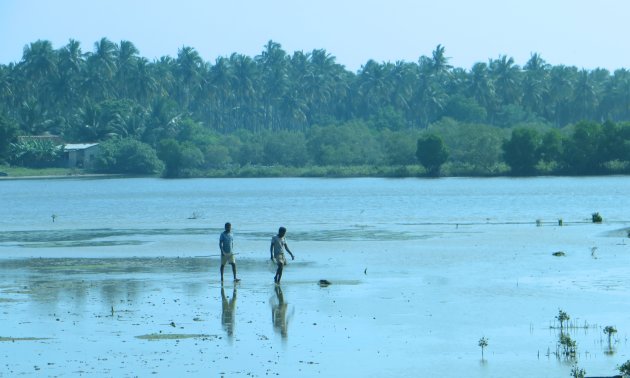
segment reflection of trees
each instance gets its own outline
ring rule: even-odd
[[[280,333],[283,339],[288,337],[287,303],[284,299],[282,290],[280,286],[276,286],[275,291],[276,297],[274,301],[272,298],[272,321],[275,331]]]
[[[228,338],[233,336],[235,321],[235,309],[236,303],[237,291],[236,287],[233,288],[233,292],[232,297],[228,300],[225,294],[224,288],[222,286],[221,290],[222,302],[222,314],[221,319],[224,330],[227,332]]]
[[[95,298],[100,303],[109,311],[112,305],[116,310],[122,302],[126,302],[133,301],[138,295],[143,290],[139,281],[123,279],[119,280],[104,280],[100,281],[94,280],[75,278],[77,279],[61,279],[63,278],[43,280],[40,276],[30,276],[28,283],[29,293],[32,300],[37,303],[53,310],[64,302],[64,307],[71,305],[77,308],[84,307],[96,290],[97,294]]]

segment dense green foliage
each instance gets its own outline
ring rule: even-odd
[[[448,158],[448,152],[442,140],[438,135],[428,134],[418,139],[417,146],[417,157],[420,162],[426,169],[428,175],[434,177],[439,176],[441,166],[445,163]]]
[[[17,132],[17,128],[14,123],[10,121],[0,113],[0,163],[9,159],[10,155],[11,144],[16,141]]]
[[[100,149],[100,153],[95,160],[96,169],[101,172],[108,173],[143,174],[160,173],[163,168],[163,164],[157,157],[155,150],[146,144],[130,138],[119,140],[112,140],[101,144]]]
[[[29,140],[10,144],[10,153],[9,162],[13,164],[31,168],[40,168],[58,165],[64,149],[49,140]]]
[[[291,171],[318,172],[313,167],[329,167],[323,174],[329,174],[339,167],[406,167],[418,163],[417,157],[435,159],[420,174],[530,175],[559,173],[576,174],[627,173],[630,156],[630,98],[630,71],[622,68],[611,73],[603,68],[589,71],[568,66],[550,66],[536,53],[521,67],[505,56],[474,64],[470,70],[450,66],[442,45],[416,62],[378,63],[370,59],[357,73],[348,71],[324,50],[285,52],[277,42],[269,41],[258,56],[251,57],[235,53],[211,63],[203,61],[192,47],[182,47],[175,58],[165,56],[150,63],[128,40],[116,43],[104,38],[94,44],[93,51],[85,52],[75,40],[56,50],[49,41],[41,40],[25,45],[22,61],[0,66],[0,159],[17,164],[42,165],[11,154],[9,147],[19,135],[57,134],[69,142],[107,142],[104,156],[96,167],[103,172],[156,173],[162,166],[153,155],[163,162],[165,176],[175,177],[244,172],[253,167],[283,166]],[[438,136],[449,156],[418,155],[418,143],[428,135]],[[138,159],[138,163],[123,163],[124,159]]]

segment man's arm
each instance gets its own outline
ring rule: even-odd
[[[293,260],[294,260],[294,256],[292,252],[290,250],[287,243],[285,241],[284,246],[284,247],[290,255],[292,259]]]
[[[270,246],[270,252],[271,260],[273,260],[273,239]]]

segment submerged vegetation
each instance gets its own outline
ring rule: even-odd
[[[430,56],[420,56],[417,62],[366,62],[357,73],[349,71],[324,49],[287,53],[280,44],[270,40],[259,55],[252,57],[236,53],[206,63],[193,47],[183,46],[175,57],[164,56],[151,62],[143,57],[131,41],[116,43],[102,37],[88,52],[76,40],[56,49],[46,39],[27,44],[20,62],[0,65],[0,159],[14,166],[41,167],[59,164],[56,146],[17,138],[21,136],[54,135],[67,142],[102,142],[103,153],[93,169],[100,173],[161,174],[168,177],[274,175],[351,176],[355,175],[386,176],[589,174],[630,173],[630,105],[630,71],[622,68],[611,72],[604,69],[586,70],[571,66],[551,65],[536,53],[521,67],[507,55],[474,64],[470,69],[450,66],[445,47],[438,45]]]
[[[488,339],[484,337],[483,337],[478,341],[478,345],[481,349],[482,357],[482,361],[484,358],[484,350],[488,345]]]
[[[579,328],[586,330],[593,328],[600,328],[596,326],[591,326],[586,323],[582,326],[578,326],[574,324],[569,324],[570,316],[564,311],[560,309],[555,319],[560,323],[559,327],[553,326],[550,328],[559,330],[557,342],[554,354],[558,360],[564,360],[572,363],[571,377],[578,378],[585,378],[586,371],[578,366],[578,361],[580,354],[578,351],[578,342],[571,337],[570,332]],[[604,354],[612,357],[615,353],[612,343],[612,336],[617,333],[617,329],[613,326],[605,326],[602,330],[605,335],[607,335],[608,340]],[[630,376],[630,361],[626,361],[625,363],[617,368],[624,377]],[[586,351],[582,353],[586,356],[590,354]],[[547,355],[548,357],[551,353],[548,349]]]

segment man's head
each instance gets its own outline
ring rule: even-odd
[[[231,223],[227,222],[226,224],[225,222],[225,231],[230,232],[231,230]]]
[[[284,227],[280,227],[278,233],[279,236],[282,237],[286,234],[286,228]]]

